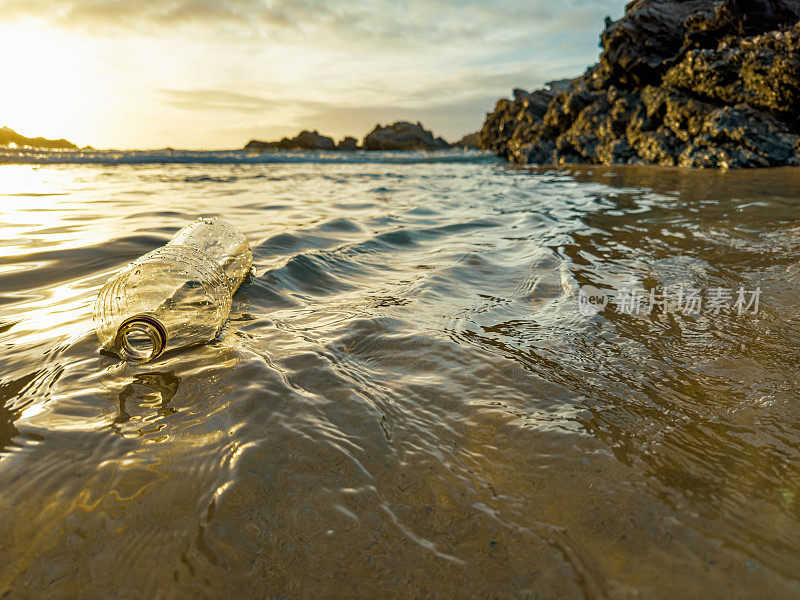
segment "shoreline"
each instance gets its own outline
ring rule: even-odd
[[[713,168],[652,164],[609,164],[580,162],[542,163],[519,163],[508,161],[492,152],[484,149],[452,148],[430,151],[416,151],[390,150],[378,151],[358,150],[350,152],[313,150],[267,150],[256,152],[239,149],[206,150],[188,149],[141,149],[125,150],[113,149],[73,150],[51,149],[0,149],[0,166],[95,165],[121,166],[126,165],[271,165],[312,163],[327,164],[392,164],[447,163],[462,162],[480,164],[501,164],[510,169],[524,171],[586,172],[595,169],[651,170],[655,172],[700,173],[752,173],[752,169],[736,168]],[[800,165],[777,165],[757,169],[761,171],[775,172],[800,170]]]

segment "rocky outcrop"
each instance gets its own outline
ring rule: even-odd
[[[310,131],[304,130],[293,138],[288,138],[284,137],[280,141],[274,142],[256,140],[252,140],[243,148],[247,151],[257,152],[271,150],[282,150],[293,151],[316,150],[329,151],[338,149],[332,138],[322,135],[317,131]]]
[[[489,113],[478,138],[481,145],[516,163],[652,164],[695,167],[747,167],[793,165],[800,161],[800,0],[636,0],[628,5],[625,16],[618,22],[607,21],[601,40],[601,61],[575,80],[556,82],[538,91],[514,90],[514,99],[499,101],[494,111]]]
[[[344,151],[348,151],[352,152],[359,149],[357,139],[351,136],[345,136],[337,145],[337,150]]]
[[[25,147],[47,149],[77,149],[76,145],[64,139],[52,140],[41,137],[29,138],[21,135],[7,127],[0,127],[0,146],[7,146],[14,144],[20,148]]]
[[[466,134],[461,138],[457,141],[452,144],[452,147],[456,148],[473,149],[478,149],[479,145],[478,138],[478,131]]]
[[[244,146],[245,151],[254,152],[282,150],[287,151],[322,150],[324,151],[391,150],[421,151],[449,149],[451,145],[440,137],[436,137],[419,123],[414,124],[400,121],[384,126],[378,124],[367,134],[361,147],[355,137],[346,136],[336,144],[332,138],[320,135],[318,131],[303,131],[294,138],[285,137],[278,141],[268,141],[252,140]],[[460,143],[469,138],[468,134]]]
[[[449,148],[450,144],[440,137],[436,137],[419,123],[413,124],[402,120],[389,125],[383,126],[379,124],[364,138],[363,144],[364,150],[385,150],[426,151],[441,150]]]

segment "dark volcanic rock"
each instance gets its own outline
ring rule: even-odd
[[[466,134],[460,139],[452,144],[452,147],[458,148],[475,149],[479,148],[478,131]]]
[[[425,151],[446,149],[451,146],[441,137],[435,137],[419,123],[414,124],[403,121],[399,121],[385,127],[378,124],[364,139],[363,144],[364,150],[402,150],[406,151],[421,150]]]
[[[500,100],[493,112],[489,113],[479,135],[479,144],[517,163],[550,163],[651,164],[700,167],[755,167],[799,164],[800,119],[800,0],[636,0],[628,5],[625,16],[618,22],[607,21],[602,37],[601,61],[575,80],[555,82],[538,91],[513,90],[514,100]]]
[[[354,151],[358,150],[358,143],[356,138],[351,136],[345,136],[337,145],[337,150],[344,151]]]
[[[686,53],[682,60],[666,72],[663,83],[714,102],[734,105],[744,103],[768,111],[777,113],[784,112],[790,118],[795,117],[800,106],[800,26],[790,30],[772,33],[723,43],[713,49],[695,49]]]
[[[0,127],[0,146],[7,146],[13,143],[20,147],[25,147],[49,149],[77,149],[76,145],[64,139],[53,140],[40,137],[30,138],[20,135],[13,130],[7,127]]]
[[[243,148],[248,151],[283,150],[324,150],[328,151],[338,149],[332,138],[326,136],[320,135],[318,131],[308,131],[304,130],[293,138],[283,138],[279,141],[275,142],[269,142],[256,140],[252,140]]]
[[[625,16],[617,22],[609,22],[601,36],[602,51],[599,71],[618,84],[638,84],[657,83],[664,71],[673,65],[688,49],[715,47],[719,41],[728,36],[751,36],[792,25],[800,19],[800,3],[795,0],[636,0],[627,6]]]

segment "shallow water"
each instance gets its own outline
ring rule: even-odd
[[[0,165],[0,598],[425,598],[800,598],[800,379],[797,368],[800,327],[800,170],[716,173],[648,168],[516,169],[480,155],[448,154],[344,158],[308,156],[262,164],[156,164]],[[254,251],[255,275],[235,297],[231,319],[217,340],[133,368],[99,354],[89,312],[98,289],[118,267],[168,241],[178,228],[198,215],[222,215],[246,232]],[[612,309],[590,316],[579,311],[578,290],[585,283],[610,290],[632,285],[762,289],[756,314],[624,314]]]

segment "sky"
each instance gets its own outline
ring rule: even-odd
[[[508,0],[504,1],[404,0],[366,0],[345,2],[305,0],[0,0],[0,82],[0,123],[24,135],[60,138],[97,148],[241,148],[250,138],[275,139],[313,128],[337,139],[349,134],[361,139],[375,124],[401,120],[418,121],[451,141],[479,128],[498,98],[508,97],[515,86],[531,90],[550,80],[576,76],[597,60],[604,16],[621,17],[625,0]]]

